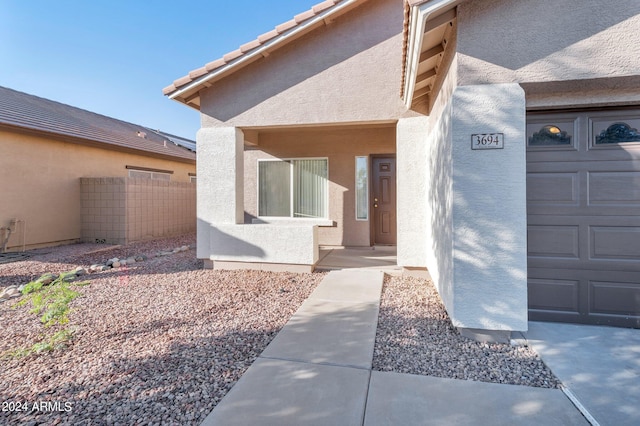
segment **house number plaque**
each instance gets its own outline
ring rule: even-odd
[[[471,134],[471,148],[474,150],[497,149],[504,149],[504,133],[489,133],[487,134]]]

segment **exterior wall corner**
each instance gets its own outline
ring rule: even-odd
[[[426,116],[403,118],[398,121],[396,131],[397,187],[397,259],[398,265],[406,267],[425,267],[427,263],[427,216],[425,212],[427,205],[428,180],[427,143],[426,143],[429,120]]]
[[[527,244],[526,207],[525,96],[521,86],[513,84],[461,86],[454,91],[452,104],[453,156],[453,303],[455,310],[452,320],[456,327],[495,330],[527,330]],[[497,149],[479,149],[478,135],[501,135],[503,146],[491,146]]]
[[[233,127],[201,128],[197,134],[198,149],[197,154],[197,242],[197,257],[206,259],[210,257],[209,236],[211,227],[217,224],[238,224],[244,222],[244,204],[243,197],[244,175],[244,138],[243,133],[240,129]]]

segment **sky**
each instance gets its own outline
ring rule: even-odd
[[[189,72],[218,58],[317,4],[322,0],[189,0],[0,0],[0,86],[6,87],[194,140],[200,123],[199,112],[164,96],[161,90]]]

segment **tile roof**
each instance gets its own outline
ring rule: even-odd
[[[195,153],[177,144],[166,134],[137,125],[67,105],[0,86],[0,127],[12,127],[34,132],[50,134],[72,141],[81,140],[86,143],[103,147],[107,149],[134,151],[153,156],[173,159],[178,161],[195,162]],[[193,141],[171,135],[174,138],[194,143]]]
[[[272,30],[259,36],[255,39],[241,46],[236,50],[225,54],[223,57],[209,63],[202,67],[192,71],[187,75],[176,80],[170,85],[163,89],[163,94],[170,95],[190,83],[212,72],[221,68],[238,59],[280,36],[281,36],[313,18],[329,11],[337,5],[346,0],[327,0],[313,6],[311,9],[297,15],[292,19],[277,26]]]

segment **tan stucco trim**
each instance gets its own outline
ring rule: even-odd
[[[596,108],[635,106],[640,105],[640,75],[633,76],[613,77],[567,81],[558,81],[527,83],[520,83],[526,94],[527,110],[531,111],[538,110]]]

